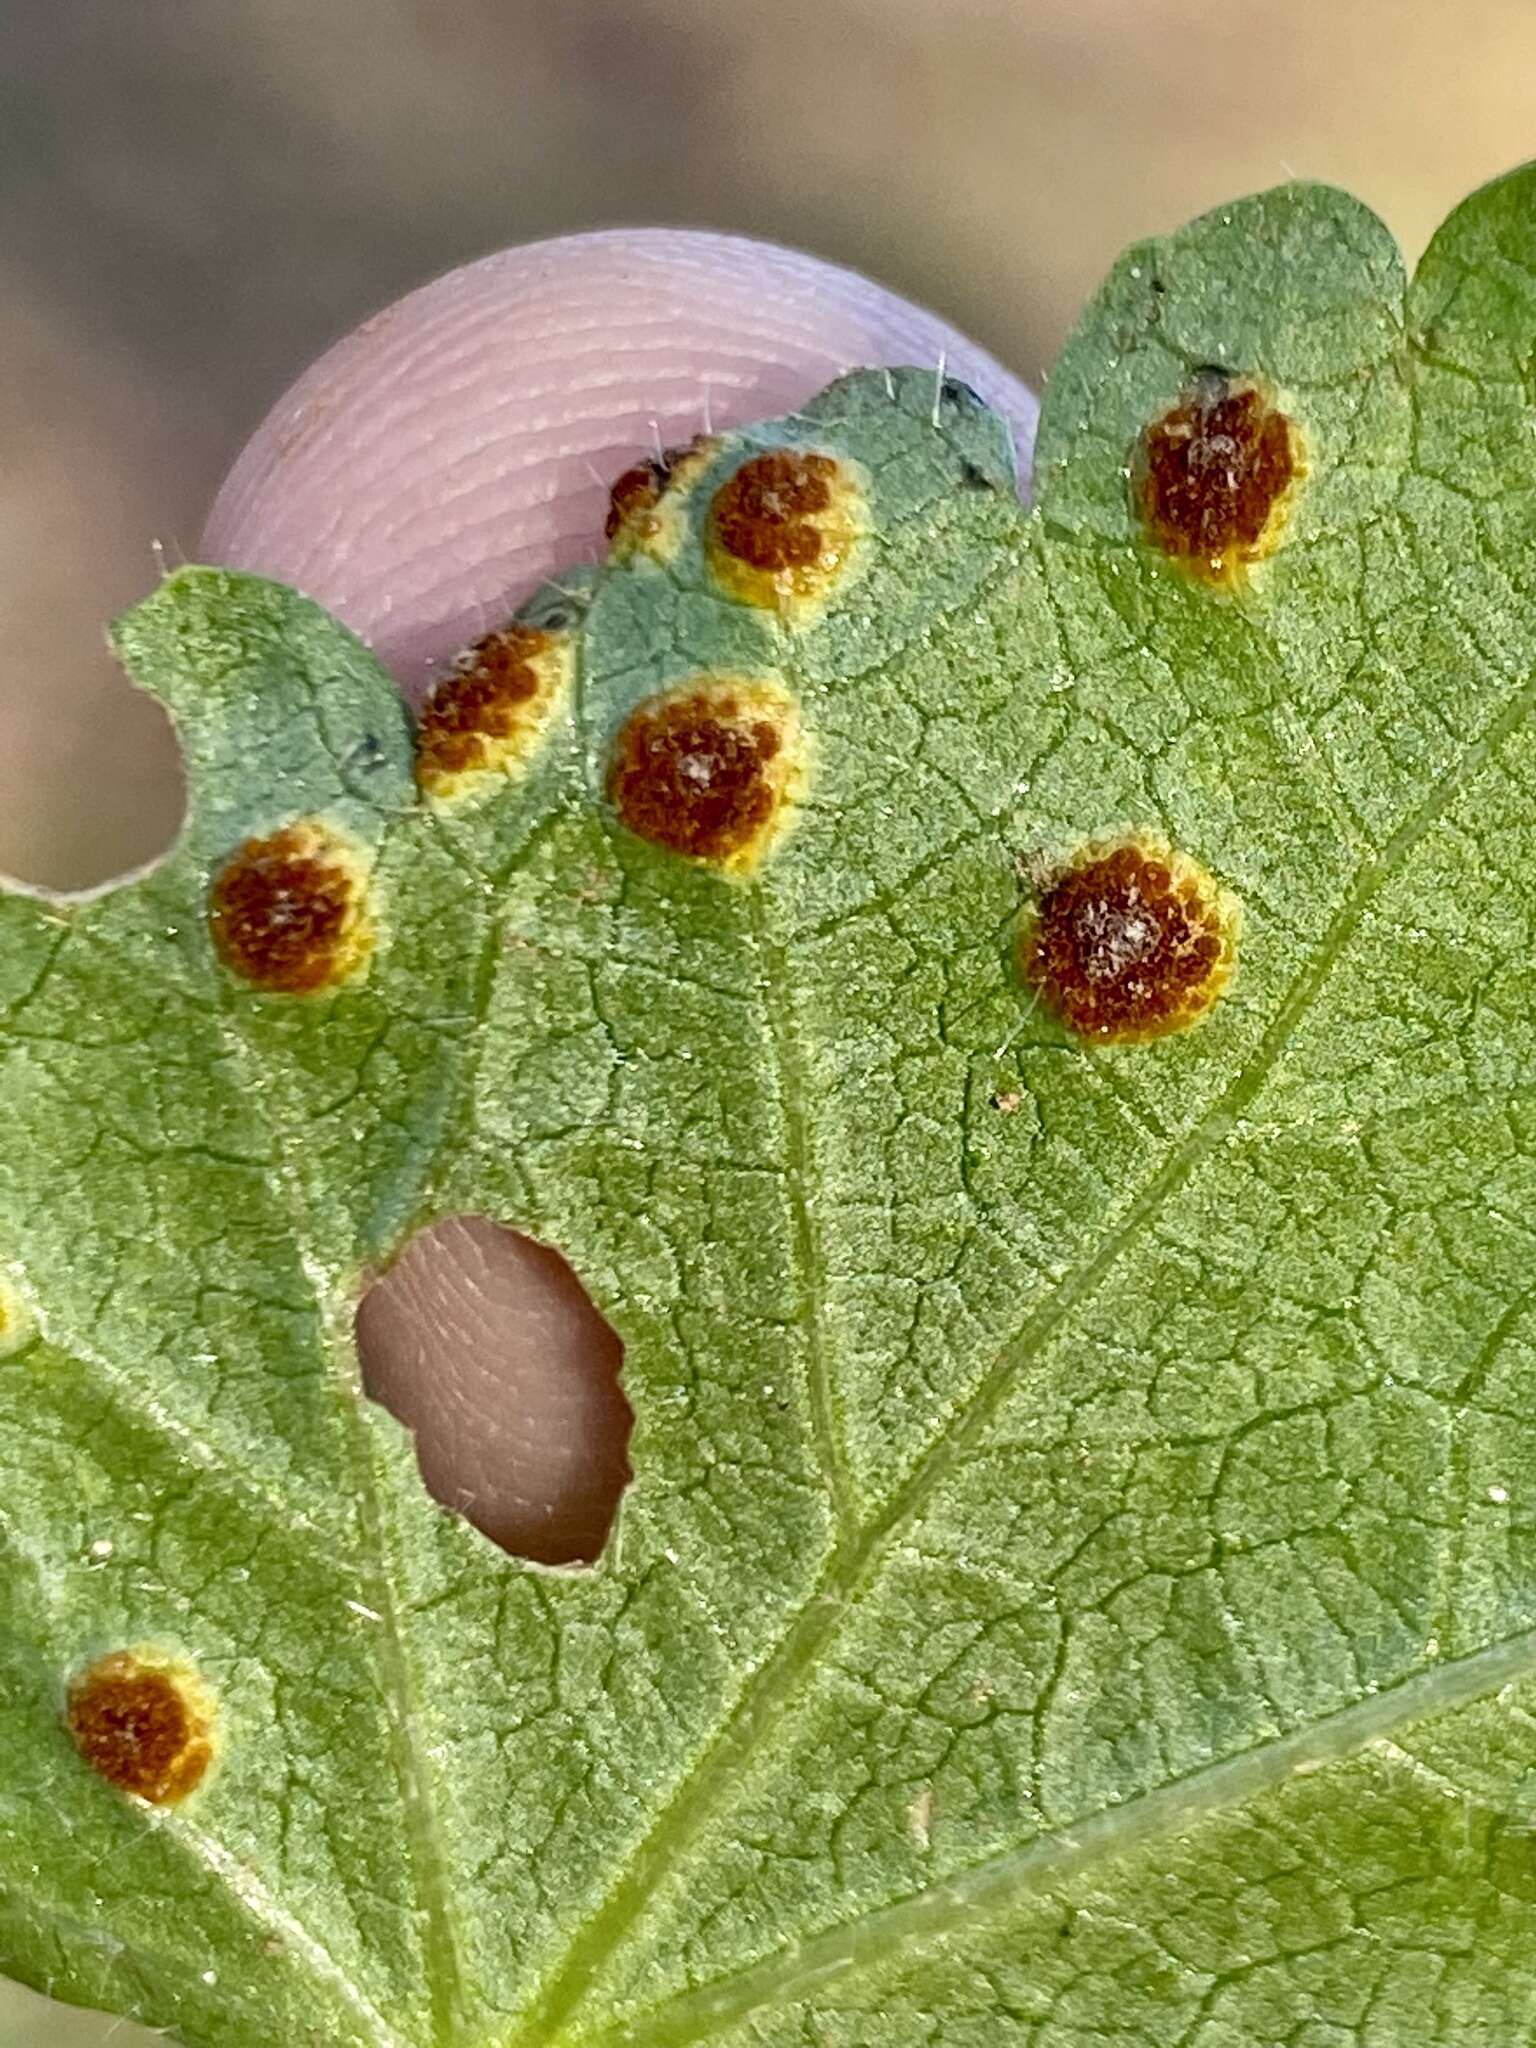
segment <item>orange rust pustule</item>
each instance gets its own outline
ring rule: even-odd
[[[762,841],[786,797],[781,758],[785,747],[784,723],[732,692],[699,690],[653,699],[635,708],[619,733],[609,777],[609,794],[624,824],[638,835],[676,854],[735,865]]]
[[[1209,1010],[1230,978],[1237,907],[1196,863],[1153,841],[1129,840],[1121,844],[1087,847],[1046,884],[1025,926],[1021,947],[1021,968],[1044,1002],[1076,1034],[1102,1042],[1136,1042],[1164,1036],[1194,1024]]]
[[[604,533],[616,558],[623,559],[639,549],[667,558],[681,541],[682,525],[667,520],[666,511],[671,499],[690,488],[711,460],[720,443],[712,436],[700,433],[689,442],[668,447],[657,457],[644,457],[622,472],[610,487]]]
[[[158,1806],[185,1799],[202,1782],[214,1758],[207,1708],[196,1684],[170,1666],[145,1662],[132,1652],[116,1652],[97,1661],[73,1678],[67,1695],[66,1726],[85,1764],[119,1790]]]
[[[667,485],[671,469],[664,459],[647,458],[628,468],[615,479],[609,490],[609,505],[604,524],[605,537],[612,542],[628,522],[654,509]]]
[[[715,494],[712,511],[716,539],[726,553],[749,568],[768,573],[811,566],[820,558],[824,536],[810,518],[831,508],[838,466],[834,459],[820,453],[778,449],[748,459]]]
[[[226,966],[243,980],[269,993],[312,994],[333,987],[353,975],[368,951],[367,927],[362,908],[363,884],[355,858],[319,825],[303,823],[283,828],[267,838],[248,840],[223,868],[209,892],[209,926],[217,952]]]
[[[526,719],[527,708],[539,695],[540,681],[534,662],[554,648],[554,635],[517,622],[480,640],[461,658],[459,669],[437,683],[423,708],[417,732],[416,763],[418,781],[425,789],[490,764],[491,742],[513,739]]]
[[[1292,494],[1305,469],[1298,430],[1257,385],[1212,370],[1201,375],[1179,403],[1143,431],[1135,473],[1138,504],[1147,531],[1162,549],[1194,573],[1213,581],[1230,580],[1273,549]]]

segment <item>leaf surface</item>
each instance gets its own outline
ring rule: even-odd
[[[172,2028],[190,2048],[804,2045],[808,2048],[1268,2048],[1519,2040],[1536,2014],[1536,1439],[1531,1311],[1535,1184],[1536,180],[1521,172],[1460,208],[1408,287],[1381,224],[1334,191],[1284,187],[1126,256],[1051,380],[1031,513],[1016,505],[1003,432],[968,392],[926,372],[858,373],[790,419],[723,439],[670,494],[667,534],[529,609],[572,653],[575,681],[525,768],[460,803],[421,799],[395,688],[344,629],[289,591],[218,571],[181,572],[118,628],[124,662],[177,719],[192,793],[184,837],[157,872],[81,903],[0,898],[0,1241],[22,1342],[0,1365],[1,1965],[32,1982]],[[361,1394],[351,1321],[360,1285],[424,1222],[484,1213],[561,1248],[624,1342],[635,1476],[598,1566],[557,1572],[506,1557],[425,1496],[406,1434]],[[1156,835],[1203,865],[1242,907],[1234,977],[1200,1027],[1146,1043],[1084,1043],[1021,977],[1018,921],[1053,860],[1124,834]],[[749,874],[678,856],[624,829],[608,795],[616,738],[634,707],[704,675],[772,689],[798,710],[807,762],[790,827]],[[1293,424],[1306,466],[1270,556],[1223,582],[1167,558],[1137,513],[1141,437],[1216,369],[1265,391]],[[244,843],[320,817],[365,872],[379,941],[362,977],[323,997],[255,993],[220,964],[208,927],[209,886]],[[191,1658],[217,1698],[222,1752],[205,1788],[175,1807],[135,1803],[86,1768],[64,1725],[67,1681],[92,1656],[150,1642]],[[778,449],[828,455],[859,485],[869,525],[824,603],[765,606],[722,579],[709,508],[747,460]]]

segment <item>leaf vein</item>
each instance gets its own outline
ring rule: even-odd
[[[1143,1234],[1169,1198],[1215,1150],[1265,1083],[1328,979],[1371,904],[1473,776],[1536,708],[1535,677],[1524,685],[1435,781],[1373,859],[1363,863],[1248,1061],[1129,1207],[1119,1225],[1059,1283],[1005,1346],[950,1428],[920,1460],[877,1516],[835,1550],[823,1582],[793,1617],[775,1652],[757,1669],[714,1739],[702,1752],[631,1856],[605,1900],[574,1938],[538,2009],[538,2032],[555,2034],[576,2011],[608,1958],[642,1913],[729,1786],[797,1692],[874,1564],[990,1424],[1023,1365],[1039,1354],[1072,1309],[1089,1297]]]
[[[800,1999],[853,1973],[877,1967],[911,1942],[929,1943],[950,1932],[974,1932],[978,1919],[1073,1879],[1094,1865],[1187,1830],[1216,1812],[1241,1806],[1295,1777],[1374,1749],[1389,1762],[1422,1774],[1423,1765],[1388,1740],[1388,1731],[1424,1716],[1468,1707],[1536,1673],[1536,1631],[1527,1631],[1454,1661],[1429,1669],[1254,1750],[1223,1759],[1073,1826],[983,1861],[931,1887],[811,1938],[797,1948],[675,1999],[669,2006],[594,2036],[593,2048],[681,2048],[717,2035],[751,2012]]]

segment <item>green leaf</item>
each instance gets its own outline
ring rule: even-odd
[[[999,2048],[1372,2048],[1524,2040],[1536,2018],[1536,833],[1536,174],[1475,195],[1440,232],[1410,289],[1382,225],[1336,192],[1288,186],[1129,253],[1092,307],[1050,385],[1031,514],[1014,503],[1002,430],[968,393],[924,371],[854,375],[795,416],[707,449],[597,577],[532,609],[573,650],[575,680],[526,763],[452,803],[418,797],[395,689],[344,630],[291,592],[213,570],[178,574],[119,628],[124,662],[176,717],[192,787],[187,831],[159,871],[87,901],[0,900],[0,1240],[12,1350],[1,1363],[0,1966],[218,2048],[576,2048]],[[600,1563],[558,1572],[504,1556],[425,1496],[406,1434],[361,1395],[350,1324],[361,1281],[427,1220],[483,1212],[560,1247],[625,1342],[635,1477]],[[1129,835],[1166,840],[1241,907],[1234,974],[1195,1029],[1084,1038],[1025,970],[1064,856]],[[806,762],[787,828],[747,873],[664,849],[615,816],[614,749],[634,707],[708,674],[797,709]],[[343,836],[377,930],[367,968],[331,994],[259,993],[219,963],[208,892],[239,847],[315,817]],[[1147,523],[1155,421],[1247,391],[1286,419],[1300,478],[1263,539],[1174,560]],[[140,1644],[188,1659],[217,1700],[218,1764],[183,1803],[134,1801],[88,1768],[66,1728],[66,1687],[90,1658]],[[763,606],[761,571],[722,570],[716,494],[762,450],[833,457],[829,587]]]

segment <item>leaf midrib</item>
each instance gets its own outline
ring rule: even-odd
[[[819,1652],[845,1617],[855,1594],[898,1532],[910,1522],[991,1421],[1023,1366],[1037,1356],[1073,1308],[1091,1296],[1160,1210],[1220,1144],[1264,1085],[1375,899],[1465,786],[1536,708],[1536,683],[1532,677],[1437,779],[1373,858],[1361,864],[1329,923],[1250,1057],[1093,1253],[1064,1276],[997,1358],[948,1432],[931,1446],[879,1514],[834,1549],[823,1582],[800,1608],[775,1652],[757,1669],[725,1723],[691,1768],[631,1856],[605,1900],[577,1932],[529,2022],[541,2041],[560,2035],[603,1969],[739,1770],[752,1760],[760,1741],[816,1666]]]

